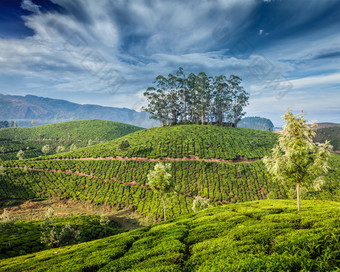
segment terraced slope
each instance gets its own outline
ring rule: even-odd
[[[32,158],[44,155],[41,151],[42,147],[47,144],[50,146],[51,150],[50,154],[55,154],[55,150],[57,146],[61,145],[68,149],[73,143],[78,147],[85,147],[89,144],[89,140],[91,140],[92,144],[113,140],[139,130],[142,130],[143,128],[117,122],[100,120],[83,120],[79,121],[71,121],[34,127],[16,128],[8,128],[0,130],[0,147],[4,148],[3,153],[1,149],[0,158],[3,160],[13,160],[17,159],[16,155],[19,150],[24,150],[24,158]]]
[[[225,206],[217,208],[208,209],[198,213],[180,217],[176,219],[95,241],[85,243],[4,260],[0,262],[0,271],[102,271],[242,271],[338,271],[340,267],[339,257],[340,247],[340,226],[339,222],[340,204],[335,202],[313,201],[303,201],[301,213],[296,213],[296,201],[266,200]]]
[[[34,160],[3,162],[3,166],[7,167],[6,174],[0,178],[0,198],[18,198],[29,199],[54,197],[87,200],[99,205],[103,203],[121,208],[128,206],[151,220],[162,218],[161,200],[149,187],[147,183],[147,174],[161,158],[171,164],[171,173],[178,184],[178,194],[171,194],[167,200],[167,215],[171,218],[192,212],[192,201],[198,195],[206,199],[213,205],[224,203],[232,203],[264,199],[268,197],[277,198],[286,198],[291,195],[296,195],[293,186],[283,186],[272,180],[261,161],[238,162],[239,158],[249,157],[270,152],[269,146],[264,149],[263,145],[269,145],[264,139],[276,139],[275,134],[268,132],[243,129],[224,128],[201,126],[184,126],[167,129],[159,128],[136,132],[125,137],[130,140],[131,146],[126,161],[119,157],[104,158],[100,157],[122,155],[117,146],[121,139],[71,152]],[[313,198],[340,201],[340,156],[334,154],[331,161],[332,167],[326,178],[326,182],[321,192],[315,192],[303,193],[303,198]],[[255,131],[258,140],[251,150],[248,143],[253,139],[249,131]],[[163,147],[169,142],[174,151],[166,154],[162,154]],[[183,149],[190,150],[187,154],[188,158],[183,158],[182,153],[176,152]],[[195,140],[194,145],[195,149],[190,149],[191,143],[189,132]],[[220,140],[220,147],[217,143],[220,136],[232,142]],[[137,154],[145,155],[143,157],[130,157]],[[199,147],[208,141],[208,147]],[[247,141],[248,145],[241,145],[242,141]],[[82,159],[71,159],[79,156]],[[214,155],[220,159],[212,159]],[[150,148],[143,148],[144,144]],[[154,135],[160,135],[159,139]],[[231,160],[236,157],[236,161]],[[173,141],[169,140],[174,137]],[[160,157],[157,152],[161,153]]]
[[[212,158],[230,160],[238,159],[242,157],[247,159],[260,158],[270,154],[271,150],[279,135],[269,132],[244,128],[231,128],[212,126],[188,125],[189,126],[181,125],[183,126],[165,127],[161,127],[138,131],[123,137],[130,142],[130,147],[126,154],[127,157],[161,158],[163,157],[180,158],[192,156],[196,156],[200,158]],[[63,158],[108,157],[123,156],[125,153],[117,149],[121,139],[78,150],[74,152],[66,153],[54,156],[56,158]]]

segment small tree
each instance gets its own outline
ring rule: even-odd
[[[275,178],[283,183],[293,183],[296,185],[297,203],[298,211],[300,211],[300,186],[309,186],[320,187],[320,181],[322,181],[322,175],[328,172],[328,161],[332,147],[327,140],[324,144],[318,143],[313,143],[312,139],[315,135],[313,128],[314,124],[309,125],[303,116],[303,112],[296,116],[293,115],[289,110],[284,117],[286,123],[283,129],[283,134],[279,139],[278,145],[273,148],[272,156],[263,158],[263,161],[268,170]]]
[[[124,157],[125,167],[126,165],[126,159],[125,161],[126,152],[130,146],[130,144],[128,140],[122,140],[119,145],[118,147],[123,153],[124,151]]]
[[[73,143],[70,147],[70,151],[75,151],[77,148],[78,147],[74,144]]]
[[[56,153],[64,152],[65,151],[65,147],[63,146],[58,146],[56,149]]]
[[[50,151],[50,146],[48,145],[44,145],[41,150],[46,156]]]
[[[57,246],[59,242],[55,223],[53,217],[54,219],[54,209],[51,207],[49,207],[45,215],[44,221],[40,224],[41,230],[41,243],[46,245],[51,248]]]
[[[45,215],[44,221],[41,224],[41,242],[51,248],[55,247],[68,245],[76,243],[79,239],[79,232],[71,227],[70,223],[66,223],[61,230],[58,230],[54,220],[54,209],[51,207],[49,207]]]
[[[11,235],[14,231],[14,220],[6,209],[5,208],[3,213],[0,217],[0,232],[6,234],[6,235],[8,238],[8,245],[10,249],[11,247]]]
[[[107,230],[108,225],[109,227],[110,219],[108,217],[102,214],[100,217],[100,221],[99,221],[101,226],[104,227],[104,232],[106,236]]]
[[[1,176],[5,176],[6,172],[6,168],[2,165],[0,165],[0,174]]]
[[[6,151],[6,150],[2,145],[0,148],[0,151],[3,155]]]
[[[18,155],[16,155],[19,160],[23,160],[24,154],[25,153],[21,150],[19,150],[17,154]]]
[[[199,211],[205,209],[209,207],[209,205],[202,197],[198,196],[194,199],[193,203],[193,207],[192,208],[194,212],[198,212]]]
[[[150,171],[147,177],[149,182],[149,185],[152,189],[154,191],[160,195],[163,203],[164,219],[166,222],[166,212],[165,195],[174,190],[175,186],[175,180],[173,179],[171,174],[169,173],[171,169],[171,165],[169,164],[162,164],[160,161],[159,163],[155,165],[154,170],[150,170]]]
[[[63,246],[73,244],[79,241],[79,232],[73,228],[71,226],[69,223],[66,223],[63,227],[58,236],[58,246]]]

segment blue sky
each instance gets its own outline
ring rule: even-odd
[[[281,117],[289,106],[295,111],[304,110],[308,120],[340,122],[340,1],[336,0],[208,0],[202,1],[110,0],[0,0],[0,93],[18,95],[34,94],[40,96],[65,99],[73,102],[139,109],[144,103],[142,94],[158,74],[174,73],[180,65],[186,73],[205,71],[208,75],[235,74],[243,78],[243,85],[250,94],[250,105],[246,108],[247,116],[260,116],[269,118],[278,126],[282,124]]]

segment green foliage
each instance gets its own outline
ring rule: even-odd
[[[241,78],[231,74],[228,79],[223,75],[212,77],[203,72],[197,74],[191,73],[186,77],[182,68],[180,66],[175,75],[171,74],[167,76],[158,75],[154,81],[155,86],[149,87],[144,93],[145,98],[149,102],[145,110],[151,114],[150,118],[160,120],[161,126],[173,124],[174,125],[181,121],[185,123],[190,122],[205,124],[213,122],[218,125],[222,125],[225,123],[232,124],[236,127],[238,122],[244,115],[243,109],[248,103],[249,95],[241,85]]]
[[[63,146],[58,146],[56,149],[56,153],[64,152],[65,151],[65,147]]]
[[[143,129],[130,125],[111,121],[95,120],[81,120],[34,127],[28,128],[14,128],[2,129],[0,132],[0,159],[5,160],[17,160],[16,153],[20,150],[26,150],[25,154],[25,158],[30,158],[37,157],[48,154],[60,153],[68,150],[72,144],[76,144],[78,148],[84,147],[115,139],[125,135]],[[47,144],[51,149],[46,153],[42,152],[42,148]],[[94,140],[87,140],[89,139],[96,139]]]
[[[41,229],[41,243],[51,248],[63,246],[72,244],[76,243],[79,239],[79,235],[78,231],[74,230],[68,222],[64,225],[60,231],[57,231],[57,227],[54,218],[54,211],[52,207],[49,207],[46,213],[44,220],[40,225]]]
[[[79,233],[79,232],[71,227],[70,223],[66,223],[62,228],[58,236],[58,246],[63,246],[72,244],[76,243],[80,240]]]
[[[118,147],[120,150],[125,152],[126,151],[127,151],[130,146],[130,144],[128,140],[122,140],[119,145]]]
[[[75,151],[77,148],[78,147],[74,144],[73,143],[70,147],[70,151]]]
[[[6,168],[2,165],[0,165],[0,175],[3,176],[6,174]]]
[[[56,197],[61,199],[72,198],[98,205],[105,203],[120,209],[129,206],[143,217],[163,218],[163,213],[160,196],[149,189],[147,177],[148,172],[154,169],[156,162],[140,161],[127,161],[125,166],[124,161],[98,160],[27,160],[2,162],[7,169],[7,174],[0,178],[0,199],[30,199]],[[275,198],[286,198],[289,191],[293,188],[295,184],[282,184],[272,180],[261,160],[250,163],[230,163],[183,161],[168,162],[172,165],[170,173],[176,181],[179,194],[170,194],[166,204],[168,219],[192,212],[192,205],[194,197],[198,195],[205,199],[209,199],[209,204],[232,203],[266,199],[269,192],[273,192]],[[333,154],[330,161],[330,168],[320,191],[309,191],[304,199],[318,199],[340,201],[340,156]],[[23,173],[24,165],[29,168],[28,173]],[[77,172],[84,175],[80,177]],[[13,167],[23,167],[18,169]]]
[[[266,200],[225,206],[204,210],[194,214],[180,217],[176,219],[87,243],[70,246],[4,260],[0,264],[0,270],[9,271],[48,271],[57,268],[61,271],[215,271],[337,271],[339,267],[340,233],[340,227],[338,216],[340,212],[340,204],[335,202],[306,201],[306,208],[298,214],[293,201],[273,200]]]
[[[339,151],[340,151],[340,127],[339,125],[337,126],[330,127],[318,129],[315,131],[316,133],[314,140],[314,141],[319,142],[325,142],[327,139],[333,147],[334,150]]]
[[[319,143],[314,144],[312,139],[315,135],[312,126],[308,125],[302,114],[295,116],[289,111],[283,116],[286,121],[283,131],[283,135],[279,139],[278,145],[274,146],[272,156],[264,158],[263,160],[269,172],[275,176],[275,178],[282,182],[286,182],[296,184],[297,188],[297,192],[298,210],[300,210],[299,199],[299,188],[302,186],[311,186],[317,189],[321,189],[320,177],[329,170],[328,162],[330,155],[331,147],[327,141],[323,144]]]
[[[14,219],[7,210],[8,209],[4,209],[2,214],[0,217],[0,232],[5,235],[7,236],[8,242],[8,247],[11,248],[11,239],[10,235],[14,232]]]
[[[202,197],[198,196],[194,199],[192,209],[195,212],[197,212],[201,210],[205,209],[209,207],[209,205]]]
[[[162,203],[163,201],[164,220],[166,220],[166,211],[165,196],[169,193],[174,190],[176,183],[175,185],[175,180],[173,179],[171,174],[169,173],[171,169],[171,164],[167,164],[159,163],[155,165],[154,170],[150,170],[150,171],[147,177],[149,184],[150,188],[157,193],[161,195]]]
[[[50,248],[46,244],[42,244],[40,239],[41,237],[41,224],[45,223],[46,218],[42,220],[22,220],[14,222],[13,231],[9,234],[0,231],[0,259],[12,257],[36,252]],[[54,218],[53,221],[55,225],[55,231],[57,234],[62,232],[66,224],[70,225],[72,229],[77,231],[79,240],[78,242],[85,242],[117,234],[126,231],[120,227],[120,224],[112,220],[110,220],[108,225],[104,226],[100,225],[100,217],[91,215],[82,216],[78,216],[63,218]],[[11,239],[11,247],[8,246],[8,239]],[[66,235],[62,235],[61,240],[63,240]],[[55,238],[60,240],[60,236]]]
[[[72,153],[66,153],[54,155],[55,158],[109,157],[124,156],[125,152],[127,157],[161,158],[165,157],[180,158],[194,156],[207,159],[212,158],[230,160],[236,160],[243,157],[248,159],[261,158],[271,154],[271,149],[277,141],[278,135],[274,133],[264,131],[242,128],[234,128],[211,126],[189,125],[191,126],[181,125],[183,126],[165,127],[161,127],[143,130],[128,135],[123,138],[130,143],[129,151],[123,151],[118,148],[122,140],[120,139],[80,149]],[[252,140],[256,138],[256,143]]]
[[[44,145],[41,150],[45,155],[49,153],[50,151],[50,146],[48,145]]]
[[[11,140],[15,138],[18,140],[39,139],[50,139],[62,141],[69,140],[81,140],[87,143],[89,139],[96,139],[96,141],[105,141],[112,140],[142,129],[142,128],[127,124],[112,121],[96,120],[81,120],[77,121],[71,121],[32,127],[12,128],[0,129],[0,139],[4,139]]]
[[[20,160],[23,160],[24,154],[25,153],[21,150],[19,150],[17,154],[16,153],[16,157]]]

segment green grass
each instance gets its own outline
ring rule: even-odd
[[[82,120],[80,121],[71,121],[34,127],[16,128],[8,128],[0,130],[0,147],[5,148],[5,152],[0,154],[0,159],[5,160],[14,160],[19,159],[15,156],[19,150],[24,150],[24,159],[32,158],[44,155],[41,149],[44,145],[48,144],[52,151],[48,154],[55,154],[55,149],[60,145],[64,146],[68,150],[73,143],[79,148],[86,147],[89,140],[92,140],[92,144],[113,140],[144,128],[142,128],[122,123],[112,121],[96,120]]]
[[[302,209],[299,214],[296,210],[296,202],[289,200],[268,200],[243,203],[207,209],[198,213],[184,216],[164,222],[99,240],[52,250],[48,250],[33,254],[2,260],[0,266],[0,271],[157,271],[338,271],[340,267],[339,257],[340,251],[340,204],[335,202],[319,201],[302,201]]]
[[[244,128],[232,128],[212,126],[188,125],[168,127],[160,127],[138,131],[125,136],[124,139],[128,140],[130,144],[130,148],[125,155],[129,157],[138,157],[155,158],[168,157],[177,158],[188,157],[192,155],[202,158],[211,158],[231,160],[241,157],[250,159],[257,158],[261,158],[271,153],[271,149],[278,138],[277,134],[270,132]],[[91,147],[57,155],[53,157],[73,158],[88,157],[94,157],[123,156],[125,153],[119,150],[118,146],[121,139],[120,139],[96,145]]]
[[[36,252],[49,248],[40,242],[41,229],[40,226],[43,220],[20,220],[15,222],[12,234],[11,235],[0,233],[0,259],[23,255]],[[65,223],[69,223],[73,228],[79,231],[80,238],[79,242],[85,242],[117,234],[126,231],[121,228],[119,223],[111,220],[109,224],[106,228],[100,225],[100,216],[74,216],[76,217],[55,218],[54,220],[57,226],[57,230],[60,230]],[[9,240],[10,238],[11,247],[9,247]]]

